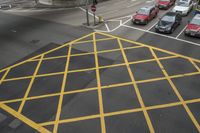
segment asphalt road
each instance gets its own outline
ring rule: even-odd
[[[1,18],[0,27],[0,44],[1,42],[0,49],[0,56],[3,58],[0,58],[0,68],[3,68],[14,63],[15,62],[44,47],[48,45],[54,44],[58,46],[66,42],[73,40],[91,32],[92,31],[81,27],[69,26],[71,25],[57,23],[48,21],[35,19],[6,13],[0,12],[0,20]]]
[[[92,36],[86,37],[78,43],[71,46],[71,55],[68,56],[69,50],[68,46],[64,47],[31,60],[25,59],[44,52],[61,45],[66,42],[73,40],[92,32],[92,31],[81,26],[85,19],[83,16],[85,15],[84,9],[80,8],[49,10],[51,9],[27,9],[16,12],[16,9],[4,12],[0,12],[0,38],[0,65],[0,69],[13,63],[27,60],[21,65],[0,72],[0,101],[6,102],[6,105],[17,111],[21,110],[21,114],[41,125],[50,131],[55,130],[55,121],[59,116],[62,121],[57,124],[58,128],[57,132],[87,133],[89,132],[102,133],[104,129],[103,125],[105,124],[105,129],[107,133],[149,132],[151,123],[156,132],[170,132],[174,133],[181,132],[197,132],[198,126],[196,123],[200,122],[199,112],[200,108],[199,103],[199,80],[200,38],[185,37],[182,32],[187,22],[194,15],[190,12],[189,16],[183,18],[183,22],[172,35],[166,34],[155,33],[154,27],[160,17],[168,11],[165,10],[160,12],[158,17],[145,26],[140,26],[132,24],[131,17],[139,7],[152,3],[152,1],[129,0],[123,1],[117,0],[113,5],[112,0],[98,5],[97,15],[101,15],[106,19],[106,23],[93,30],[107,32],[108,35],[103,35],[96,33]],[[24,123],[19,121],[12,123],[14,118],[2,110],[0,110],[0,123],[4,122],[0,127],[2,132],[36,132]],[[60,92],[64,89],[63,100],[61,97]],[[122,38],[112,37],[109,34],[115,35]],[[96,44],[91,41],[95,36]],[[67,73],[63,77],[64,72],[67,67]],[[23,97],[29,98],[23,102]],[[136,41],[132,42],[125,39]],[[92,13],[89,18],[92,19]],[[60,110],[57,108],[61,105]],[[141,107],[145,105],[145,109]],[[150,122],[146,121],[150,118]]]

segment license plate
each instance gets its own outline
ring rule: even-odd
[[[191,33],[191,36],[195,36],[195,33]]]
[[[163,29],[159,29],[159,31],[164,32],[164,30]]]
[[[140,21],[136,21],[137,25],[139,22]]]

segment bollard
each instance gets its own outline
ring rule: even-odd
[[[99,22],[99,23],[103,23],[104,21],[102,16],[98,16]]]

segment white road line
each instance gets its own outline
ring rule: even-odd
[[[125,25],[121,25],[121,26],[133,29],[141,31],[150,33],[156,35],[168,38],[180,41],[192,44],[198,46],[200,46],[200,44],[198,43],[193,42],[178,38],[176,38],[174,37],[161,34],[146,30],[142,29],[129,26]]]
[[[129,18],[129,19],[122,23],[122,25],[123,25],[130,21],[131,19],[132,21],[132,17]]]
[[[158,22],[157,20],[155,24],[154,24],[149,28],[148,29],[149,32]]]
[[[104,23],[106,27],[108,33],[109,31],[110,33],[110,30],[107,23]]]
[[[120,25],[122,25],[122,20],[120,20]]]
[[[121,20],[111,19],[106,21],[115,21],[119,22]]]
[[[131,15],[126,15],[128,16],[118,17],[120,18],[115,18],[115,20],[119,19],[123,19],[128,17],[128,18],[133,16]],[[111,18],[111,20],[112,20],[112,19]]]
[[[176,37],[177,38],[183,33],[187,26],[187,24],[184,28]]]
[[[80,9],[85,12],[86,12],[86,9],[85,9],[81,7],[78,8]],[[93,13],[92,13],[88,11],[88,14],[92,16],[94,16]],[[98,19],[98,17],[96,16],[94,17]]]

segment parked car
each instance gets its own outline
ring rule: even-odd
[[[181,14],[182,15],[188,15],[189,13],[192,9],[194,4],[193,0],[184,0],[186,1],[180,0],[182,1],[177,2],[175,7],[174,7],[172,11],[175,12],[177,12]]]
[[[157,7],[158,5],[159,9],[169,9],[173,4],[174,6],[174,4],[176,0],[158,0]]]
[[[172,32],[180,25],[182,20],[182,16],[178,13],[174,12],[167,12],[159,21],[155,27],[156,32],[170,33],[174,33]]]
[[[140,8],[132,18],[132,22],[136,24],[148,24],[149,21],[156,17],[159,11],[159,8],[155,6],[148,6]]]
[[[191,22],[190,20],[186,27],[185,32],[184,30],[185,35],[193,36],[200,37],[200,14],[196,14],[192,19]]]

